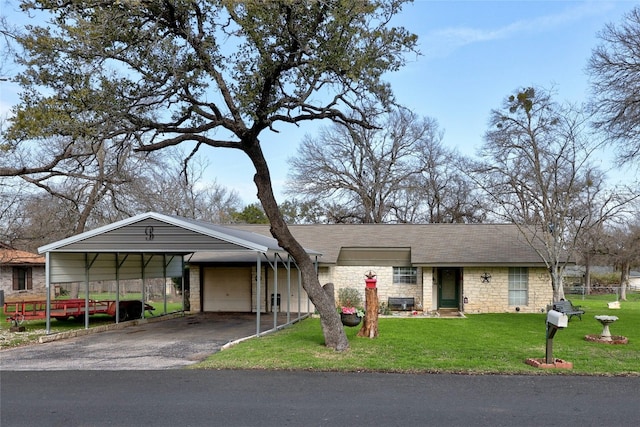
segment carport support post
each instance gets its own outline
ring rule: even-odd
[[[297,298],[298,306],[297,304],[298,310],[298,315],[297,317],[299,321],[301,318],[301,313],[302,309],[301,304],[301,288],[302,278],[301,271],[297,265],[296,263],[296,266],[298,274],[298,291]],[[307,298],[307,315],[309,311],[308,303],[309,299],[310,298]]]
[[[84,315],[85,329],[89,329],[89,281],[90,279],[89,274],[90,266],[88,262],[88,255],[89,254],[85,253],[85,313]],[[97,254],[96,257],[97,259]]]
[[[142,318],[144,318],[144,310],[145,298],[146,278],[146,273],[145,275],[147,262],[145,262],[144,257],[144,252],[142,255],[142,290],[141,294],[142,304]],[[151,254],[148,262],[152,262],[151,261],[153,257],[153,254]]]
[[[290,314],[291,306],[290,302],[291,290],[291,257],[288,253],[287,260],[287,323],[291,322],[290,321]]]
[[[273,328],[276,329],[277,327],[277,320],[278,312],[280,308],[278,300],[278,256],[277,252],[274,257],[274,262],[273,266],[274,270],[274,291],[272,304],[273,318]],[[275,310],[273,309],[275,305]]]
[[[119,253],[115,252],[115,265],[116,269],[115,273],[116,281],[115,279],[116,285],[116,300],[114,304],[115,304],[115,323],[118,324],[119,322],[119,299],[120,277],[120,272]]]
[[[166,294],[167,272],[167,260],[166,255],[167,254],[163,253],[163,286],[162,286],[164,298],[163,297],[164,313],[166,313],[166,306],[167,302],[166,298]],[[143,300],[143,314],[144,312],[145,303]],[[183,297],[183,301],[185,301],[184,300],[184,296]],[[185,303],[183,302],[183,307]]]
[[[185,263],[184,256],[185,255],[181,256],[181,284],[182,306],[182,315],[184,315],[186,305],[185,284]],[[167,312],[167,304],[166,289],[165,292],[165,301],[164,314],[168,313]],[[190,270],[189,273],[190,275]]]
[[[51,300],[50,289],[51,285],[50,270],[50,252],[45,252],[45,271],[46,305],[46,334],[49,335],[51,331]]]
[[[260,314],[260,306],[261,284],[261,253],[257,252],[256,271],[256,336],[260,337],[260,321],[261,323]]]

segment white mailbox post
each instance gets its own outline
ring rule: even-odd
[[[546,325],[546,363],[553,364],[555,361],[553,357],[553,338],[558,329],[566,328],[568,325],[568,316],[560,312],[553,310],[549,310],[547,314]]]

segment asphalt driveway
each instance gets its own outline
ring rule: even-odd
[[[62,370],[151,370],[180,368],[197,362],[218,351],[226,344],[256,334],[256,319],[255,314],[200,313],[161,321],[143,323],[138,325],[40,344],[4,350],[0,351],[0,367],[1,371]],[[273,315],[261,315],[261,331],[265,331],[273,327]],[[284,323],[284,319],[279,319],[278,324]]]

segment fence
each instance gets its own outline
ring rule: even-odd
[[[90,295],[100,294],[104,295],[107,294],[114,298],[117,289],[119,288],[120,296],[123,297],[131,294],[142,295],[142,280],[122,280],[118,287],[114,281],[98,281],[89,283],[89,291]],[[179,290],[170,279],[150,279],[145,282],[144,294],[147,300],[162,298],[165,294],[170,297],[179,297]],[[84,283],[69,283],[60,285],[56,284],[54,287],[54,293],[53,297],[70,296],[76,298],[84,296],[86,288]]]
[[[577,295],[583,298],[587,295],[610,295],[616,299],[614,300],[619,300],[621,292],[621,286],[617,285],[592,285],[588,293],[587,288],[581,284],[564,284],[564,295]],[[640,288],[636,286],[629,286],[626,290],[626,294],[633,293],[640,293]]]

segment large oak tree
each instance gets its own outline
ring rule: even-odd
[[[383,105],[392,101],[390,86],[381,79],[385,73],[395,71],[404,64],[406,54],[415,50],[417,38],[402,28],[390,27],[389,22],[406,1],[402,0],[247,1],[213,0],[123,0],[115,2],[96,0],[25,0],[24,9],[44,11],[51,20],[48,26],[32,26],[19,41],[27,53],[22,62],[27,71],[20,77],[26,94],[15,111],[14,136],[23,139],[60,135],[72,141],[88,132],[95,138],[133,145],[141,151],[153,151],[185,143],[195,151],[205,146],[243,150],[255,168],[254,180],[260,201],[270,221],[273,237],[292,255],[301,270],[303,285],[319,313],[327,346],[341,351],[349,346],[331,297],[320,285],[312,261],[290,233],[278,209],[260,139],[265,131],[277,132],[282,127],[320,119],[366,125],[370,113],[357,105]],[[55,156],[42,163],[57,161]]]

